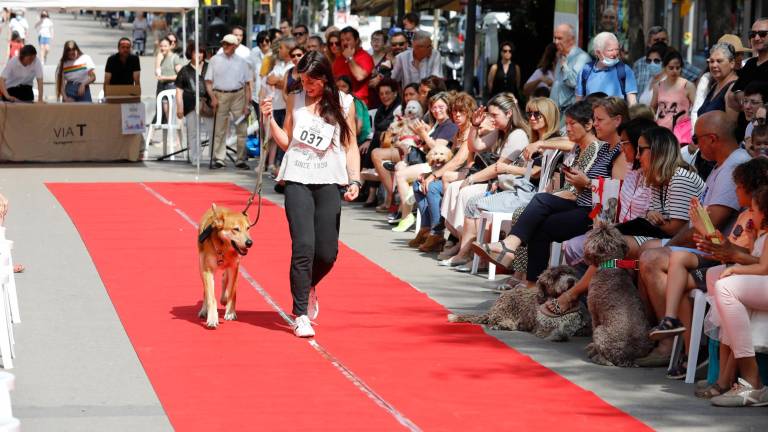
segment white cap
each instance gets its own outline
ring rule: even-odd
[[[237,45],[238,44],[238,40],[236,36],[232,34],[228,34],[221,39],[221,43],[225,43],[233,45]]]

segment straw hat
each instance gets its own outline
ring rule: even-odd
[[[724,34],[718,41],[718,43],[728,43],[734,47],[736,53],[752,52],[750,48],[745,48],[743,45],[741,40],[739,36],[732,34]]]

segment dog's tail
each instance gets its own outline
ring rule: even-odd
[[[473,315],[468,315],[448,314],[447,318],[449,322],[456,323],[461,323],[484,324],[488,324],[489,314]]]

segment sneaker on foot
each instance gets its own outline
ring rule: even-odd
[[[319,313],[319,304],[316,289],[313,285],[310,290],[309,296],[308,309],[308,318],[311,320],[315,320]]]
[[[294,334],[298,337],[304,338],[316,336],[312,326],[310,320],[307,315],[302,315],[294,319]]]
[[[736,385],[730,390],[724,394],[710,398],[712,405],[721,407],[768,406],[768,387],[764,386],[760,389],[754,389],[750,383],[740,377]]]
[[[391,229],[396,232],[406,232],[415,224],[416,220],[415,216],[413,214],[409,214],[401,219],[397,226]]]

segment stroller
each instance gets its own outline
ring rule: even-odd
[[[135,55],[139,56],[143,56],[145,51],[146,39],[146,29],[133,29],[133,46],[135,51]]]

